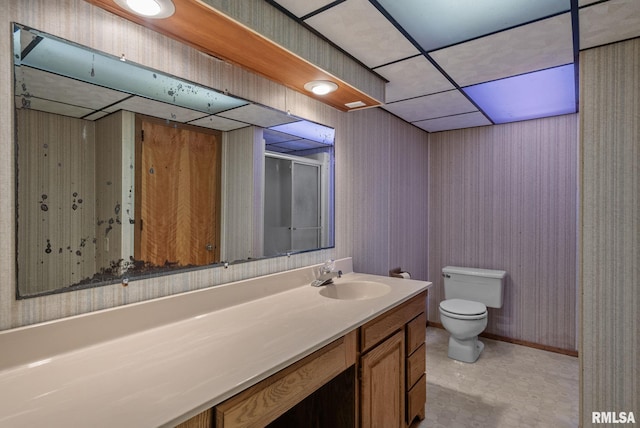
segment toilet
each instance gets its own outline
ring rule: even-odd
[[[506,271],[463,267],[448,266],[442,269],[444,280],[445,299],[439,304],[439,312],[442,325],[450,334],[448,350],[449,358],[468,363],[474,363],[484,348],[484,344],[478,340],[478,335],[487,327],[488,314],[487,307],[500,308],[503,304],[503,285]]]

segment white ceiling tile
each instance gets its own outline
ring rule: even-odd
[[[275,2],[299,18],[307,15],[333,2],[335,0],[307,0],[303,1],[297,0],[278,0]]]
[[[31,97],[15,96],[15,108],[24,108],[58,114],[76,118],[81,118],[93,111],[93,110],[69,104],[61,103],[49,100]]]
[[[27,94],[32,97],[36,97],[53,101],[62,101],[64,103],[96,110],[112,104],[121,100],[130,95],[118,91],[87,83],[70,78],[25,66],[21,67],[16,67],[16,94]]]
[[[416,57],[401,61],[382,67],[376,69],[375,71],[389,81],[386,85],[386,102],[391,102],[400,100],[454,89],[453,84],[440,73],[424,56],[421,55]]]
[[[249,124],[254,124],[265,128],[286,123],[294,122],[300,120],[283,112],[258,105],[253,104],[249,104],[220,113],[217,115]]]
[[[165,103],[140,97],[133,97],[122,102],[113,105],[104,110],[112,112],[120,110],[125,110],[148,115],[172,121],[184,123],[192,121],[207,115],[204,113]]]
[[[348,0],[314,16],[304,21],[309,25],[366,65],[371,68],[416,55],[418,51],[373,5],[366,0]]]
[[[584,8],[579,11],[580,33],[580,49],[585,49],[628,39],[640,36],[640,0],[610,0],[610,1]]]
[[[466,86],[552,67],[572,63],[573,58],[572,26],[570,12],[560,15],[444,49],[432,53],[431,55],[445,71],[461,86]]]
[[[477,111],[477,109],[466,97],[456,90],[435,94],[384,105],[383,108],[408,122],[412,122],[470,112]]]
[[[491,125],[491,122],[480,112],[473,112],[464,114],[457,115],[422,121],[413,122],[414,125],[429,132],[434,132],[457,129],[467,128],[481,126]]]
[[[210,116],[204,117],[194,121],[190,122],[190,124],[207,128],[214,129],[222,131],[229,131],[249,126],[245,123],[239,122],[229,119],[212,115]]]
[[[103,111],[94,111],[93,113],[84,117],[84,119],[88,120],[93,121],[97,120],[110,114],[110,113]]]

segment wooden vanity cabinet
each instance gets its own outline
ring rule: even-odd
[[[304,420],[304,426],[361,427],[406,428],[425,417],[424,411],[426,400],[425,349],[426,318],[425,309],[427,292],[425,291],[379,316],[341,338],[218,405],[212,411],[207,411],[186,422],[184,428],[211,426],[218,428],[301,426],[299,422]],[[332,422],[312,420],[314,414],[332,414]]]
[[[426,401],[425,350],[426,316],[425,311],[426,291],[397,307],[363,325],[360,329],[360,359],[359,377],[360,427],[367,428],[376,426],[404,428],[411,425],[414,420],[424,420],[424,409]]]

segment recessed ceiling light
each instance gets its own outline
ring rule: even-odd
[[[317,95],[325,95],[329,93],[333,92],[338,89],[338,85],[330,81],[320,80],[312,81],[305,84],[304,87],[306,90],[312,92]]]
[[[157,19],[166,18],[174,14],[175,10],[175,6],[171,0],[114,0],[116,4],[130,12],[146,18],[152,18]]]

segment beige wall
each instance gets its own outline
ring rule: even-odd
[[[636,423],[640,422],[640,154],[640,39],[636,39],[582,52],[580,58],[581,85],[581,189],[582,195],[581,214],[582,218],[581,233],[582,320],[581,363],[581,414],[583,426],[592,426],[592,411],[634,412]]]

